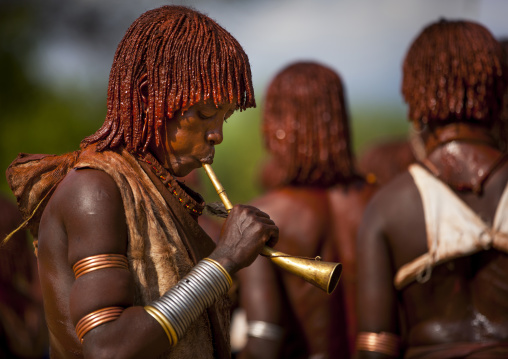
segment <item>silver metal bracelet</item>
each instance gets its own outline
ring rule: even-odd
[[[247,334],[249,337],[253,337],[262,339],[273,340],[279,340],[282,336],[284,332],[283,328],[277,325],[268,322],[262,321],[248,321],[248,325]]]
[[[188,274],[162,296],[145,307],[146,311],[159,322],[167,334],[171,344],[174,345],[182,337],[189,326],[202,314],[204,310],[210,306],[221,296],[227,293],[232,283],[231,278],[225,269],[217,262],[209,258],[205,258],[198,263]]]

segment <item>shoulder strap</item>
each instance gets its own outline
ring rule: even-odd
[[[409,167],[409,171],[412,176],[420,194],[424,211],[427,240],[428,252],[399,268],[394,280],[395,286],[399,289],[416,279],[420,282],[424,282],[430,278],[432,268],[436,265],[445,261],[467,255],[481,250],[491,241],[489,237],[484,235],[490,230],[477,214],[470,208],[449,188],[419,165],[414,164]]]

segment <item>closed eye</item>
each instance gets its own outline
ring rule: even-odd
[[[203,111],[199,111],[198,114],[200,118],[204,120],[209,119],[215,116],[216,112],[209,111],[211,112]]]

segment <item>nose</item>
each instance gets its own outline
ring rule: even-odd
[[[218,128],[216,128],[212,130],[207,133],[207,141],[211,146],[218,145],[223,142],[223,136],[222,127]]]

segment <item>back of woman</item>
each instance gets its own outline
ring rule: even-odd
[[[357,276],[356,261],[357,255],[356,240],[359,227],[364,210],[372,196],[379,187],[375,184],[371,184],[360,178],[358,178],[345,185],[336,185],[328,190],[330,225],[328,229],[334,247],[337,252],[337,256],[343,267],[343,271],[340,283],[343,293],[343,302],[345,307],[345,311],[349,349],[353,354],[356,337],[356,306]]]
[[[359,236],[358,269],[359,282],[358,301],[359,312],[358,358],[378,358],[380,354],[391,357],[418,358],[506,358],[508,354],[507,303],[506,277],[508,270],[508,196],[507,188],[508,172],[507,156],[500,146],[504,125],[499,116],[507,80],[504,51],[490,32],[479,24],[463,20],[451,21],[442,19],[425,27],[410,46],[403,65],[402,93],[409,107],[409,117],[425,150],[417,163],[410,165],[408,171],[395,178],[375,195],[366,210]]]
[[[318,255],[324,261],[347,262],[347,271],[354,271],[354,242],[356,235],[356,226],[360,218],[365,181],[356,175],[350,143],[349,123],[342,82],[337,73],[329,68],[313,62],[299,62],[286,67],[274,79],[268,88],[263,115],[263,133],[270,160],[263,170],[263,183],[269,191],[252,203],[270,215],[279,228],[279,240],[276,249],[291,255],[314,258]],[[259,258],[251,267],[241,272],[241,306],[246,310],[248,325],[248,342],[240,358],[350,358],[350,347],[348,340],[345,298],[348,287],[341,282],[332,296],[298,278],[273,267],[265,258]]]
[[[294,358],[304,358],[314,355],[320,357],[346,357],[346,325],[343,310],[343,291],[340,287],[330,295],[294,275],[273,266],[264,258],[259,258],[253,271],[242,271],[242,304],[247,311],[248,319],[264,320],[271,322],[278,316],[278,326],[283,329],[284,337],[280,345],[281,357]],[[297,256],[313,258],[320,256],[323,261],[338,262],[337,249],[330,236],[332,218],[327,203],[327,191],[322,189],[287,187],[269,193],[254,202],[274,219],[278,225],[280,235],[277,250]],[[267,296],[276,296],[263,303],[264,310],[257,310],[248,304],[251,293],[258,293],[266,290]],[[266,280],[267,276],[261,276],[262,272],[270,272],[271,281]],[[270,313],[265,317],[254,317],[264,311]],[[248,345],[252,345],[257,341],[251,337]],[[256,301],[255,306],[261,304]]]

